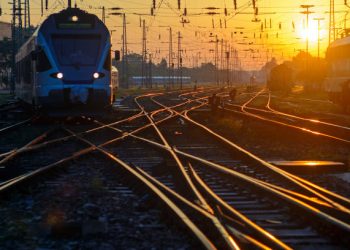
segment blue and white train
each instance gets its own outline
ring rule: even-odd
[[[77,8],[68,8],[58,13],[50,15],[37,29],[33,35],[19,50],[16,56],[16,93],[17,97],[26,102],[38,107],[62,107],[73,106],[77,104],[86,104],[93,107],[104,107],[110,105],[113,97],[111,79],[111,49],[110,34],[106,26],[98,17]]]

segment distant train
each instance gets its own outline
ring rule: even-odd
[[[78,104],[85,104],[100,108],[110,105],[112,101],[113,95],[111,79],[111,49],[110,34],[106,26],[98,17],[77,8],[68,8],[58,13],[50,15],[37,29],[32,36],[19,50],[16,56],[16,93],[17,97],[26,102],[38,107],[63,107],[72,106]]]
[[[340,104],[346,111],[350,106],[350,37],[345,37],[337,40],[330,45],[327,51],[326,57],[328,64],[328,74],[326,80],[326,91],[328,92],[330,100],[335,103]]]

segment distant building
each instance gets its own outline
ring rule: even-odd
[[[0,21],[0,40],[3,40],[5,38],[11,39],[12,33],[11,27],[11,23],[7,23],[7,22]]]

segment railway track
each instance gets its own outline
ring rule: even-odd
[[[305,133],[319,137],[323,137],[333,141],[340,142],[346,144],[350,144],[350,127],[334,123],[327,122],[317,119],[307,118],[282,112],[276,110],[271,107],[271,95],[269,92],[265,108],[266,109],[251,107],[248,105],[253,102],[257,98],[264,94],[265,90],[264,89],[254,95],[247,101],[241,105],[236,105],[226,102],[224,110],[238,114],[242,114],[249,117],[257,119],[264,122],[293,129],[293,130]]]
[[[145,156],[139,156],[135,157],[135,159],[145,158],[143,157]],[[310,233],[310,238],[311,236],[312,235],[313,238],[315,238],[315,233],[311,234],[312,233]],[[299,228],[299,231],[297,231],[296,235],[299,233],[299,235],[300,235],[302,231],[301,232]],[[164,130],[166,131],[172,131],[168,128],[166,129]],[[164,181],[165,180],[162,180],[166,183],[169,183],[169,180]],[[289,237],[292,237],[290,236],[294,234],[292,233],[290,233]],[[306,239],[304,242],[306,244],[308,244]],[[140,152],[145,152],[141,150],[143,149],[138,149],[142,151]],[[139,161],[138,164],[141,164],[142,162],[140,163]],[[166,138],[168,138],[172,137],[170,136],[168,137]],[[128,159],[131,161],[132,161],[132,159]],[[162,147],[160,144],[159,147]],[[132,150],[135,151],[135,148]],[[319,239],[320,241],[318,242],[321,242],[321,240]],[[207,143],[204,144],[207,145]],[[173,185],[174,184],[170,185],[173,186]],[[316,239],[315,243],[317,241]],[[159,156],[158,159],[159,161]],[[193,131],[192,129],[191,131]],[[151,172],[150,170],[149,172]],[[175,135],[175,132],[174,133]],[[158,163],[159,165],[159,162]]]
[[[186,248],[196,248],[197,243],[192,240],[185,232],[181,232],[181,227],[171,226],[171,222],[166,219],[158,200],[154,198],[145,190],[135,190],[134,185],[138,184],[133,179],[133,185],[130,185],[131,180],[127,181],[128,176],[115,168],[113,164],[95,153],[80,159],[68,165],[64,168],[57,168],[49,174],[38,176],[34,182],[27,182],[25,187],[20,186],[5,195],[6,199],[1,202],[1,245],[1,249],[22,249],[32,246],[51,249],[57,249],[66,247],[89,248],[98,248],[102,246],[109,249],[117,246],[122,249],[139,248],[167,248],[171,247]]]
[[[55,171],[55,169],[58,169],[62,164],[77,158],[79,156],[84,155],[88,152],[92,152],[91,148],[87,148],[73,154],[69,157],[64,158],[54,163],[38,169],[27,173],[2,183],[0,188],[3,195],[11,191],[15,187],[21,186],[25,183],[27,183],[37,179],[49,172]],[[201,241],[205,243],[203,244],[209,246],[211,243],[208,241],[206,244],[206,236],[201,236],[201,232],[196,232],[196,226],[192,223],[183,218],[181,211],[174,206],[171,201],[167,201],[166,197],[164,198],[159,198],[159,200],[167,205],[172,213],[174,213],[179,217],[183,224],[187,225],[195,234],[199,234],[198,238],[202,238]],[[67,129],[73,136],[66,136],[62,138],[53,139],[34,146],[32,143],[29,147],[23,147],[19,154],[24,154],[22,153],[34,151],[55,143],[67,140],[70,138],[78,138],[78,135],[71,131]],[[161,194],[157,193],[157,189],[153,190],[153,188],[146,184],[146,188],[150,188],[156,195],[161,196]],[[135,177],[137,180],[137,174],[131,174],[132,176],[133,184],[128,183],[133,186],[135,183]],[[103,125],[101,129],[101,127],[90,130],[88,131],[91,132],[98,130],[103,129]],[[133,119],[136,115],[128,118]],[[141,177],[141,184],[144,184]],[[115,123],[123,122],[119,121]],[[84,142],[84,138],[82,141]]]
[[[349,216],[349,200],[317,186],[301,178],[282,171],[250,153],[191,118],[189,112],[205,107],[207,97],[211,95],[211,91],[188,91],[184,93],[171,93],[167,95],[160,93],[152,93],[134,98],[141,111],[124,119],[109,123],[84,117],[96,126],[84,131],[75,131],[66,127],[62,128],[69,135],[36,143],[31,143],[18,150],[15,156],[41,149],[63,141],[75,140],[86,146],[68,156],[48,165],[13,178],[0,184],[0,192],[5,194],[15,187],[53,170],[74,159],[80,159],[86,155],[98,152],[114,163],[114,168],[124,173],[131,182],[126,185],[142,186],[141,190],[149,192],[174,215],[202,247],[209,249],[220,248],[279,248],[284,249],[316,246],[325,248],[346,246],[347,242],[337,242],[333,239],[348,231],[350,227],[347,223]]]

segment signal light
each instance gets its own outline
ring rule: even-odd
[[[63,77],[63,73],[60,73],[60,72],[56,74],[56,78],[58,79],[62,79]]]

